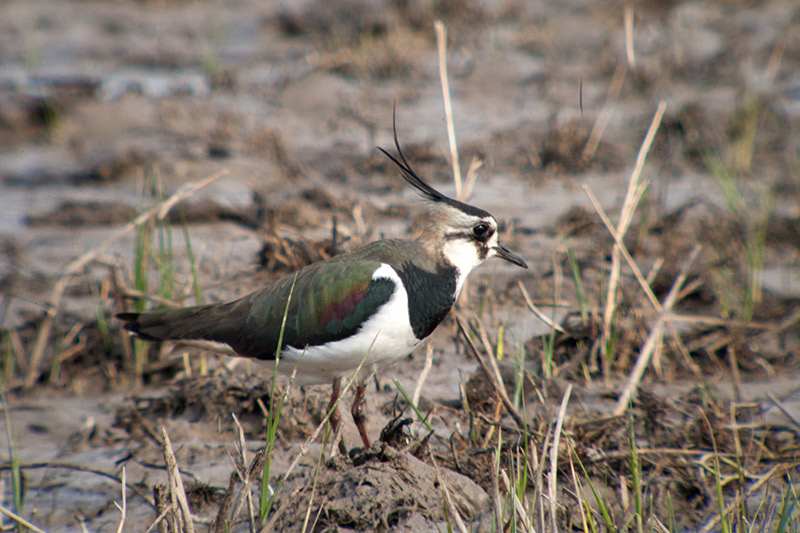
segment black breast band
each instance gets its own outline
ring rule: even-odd
[[[455,267],[446,268],[436,272],[428,272],[407,261],[398,273],[405,286],[408,295],[410,323],[414,334],[420,340],[428,336],[440,324],[451,308],[455,300],[457,271]]]

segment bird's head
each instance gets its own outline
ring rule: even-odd
[[[394,132],[394,139],[398,157],[392,155],[382,148],[378,148],[399,167],[405,180],[430,202],[430,214],[421,238],[426,246],[434,251],[439,251],[449,263],[458,268],[464,276],[488,258],[496,256],[520,267],[527,268],[525,261],[500,243],[497,220],[488,212],[482,209],[448,197],[436,190],[420,178],[407,161],[400,146],[395,127]]]

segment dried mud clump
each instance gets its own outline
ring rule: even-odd
[[[278,509],[286,509],[276,523],[276,531],[300,531],[310,506],[310,531],[332,531],[341,528],[360,531],[422,531],[438,527],[445,529],[446,515],[442,504],[445,487],[464,520],[477,519],[489,506],[489,498],[483,490],[468,478],[454,472],[425,463],[406,452],[397,450],[380,441],[368,449],[354,453],[352,458],[335,457],[322,465],[318,473],[310,473],[302,484],[292,491],[284,489],[276,505]]]

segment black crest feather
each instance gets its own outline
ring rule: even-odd
[[[488,212],[465,203],[453,199],[446,196],[435,189],[419,177],[419,176],[412,168],[406,159],[399,142],[397,133],[395,108],[393,106],[393,133],[395,146],[399,157],[399,159],[395,157],[381,147],[377,148],[382,152],[390,159],[401,169],[401,173],[405,180],[411,185],[424,197],[434,202],[441,202],[474,216],[482,217],[491,216]]]

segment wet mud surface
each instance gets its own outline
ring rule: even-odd
[[[534,518],[549,512],[548,481],[557,479],[555,529],[581,527],[587,504],[601,524],[597,501],[609,502],[609,519],[619,528],[631,523],[638,492],[670,531],[718,530],[721,493],[726,520],[749,519],[775,527],[788,486],[799,486],[800,442],[800,10],[791,0],[632,2],[634,59],[626,51],[624,6],[606,2],[401,2],[287,3],[150,1],[4,2],[0,8],[0,301],[3,407],[0,504],[50,531],[117,531],[125,477],[125,531],[145,531],[162,513],[174,532],[181,528],[164,457],[164,432],[170,437],[197,530],[247,531],[257,522],[269,409],[284,398],[271,458],[272,488],[285,477],[266,522],[284,531],[444,530],[460,517],[472,531],[488,531],[513,524],[513,492]],[[368,431],[377,442],[365,451],[349,417],[344,417],[345,456],[316,432],[324,418],[330,387],[301,387],[280,378],[274,391],[269,366],[197,350],[135,344],[112,316],[127,309],[231,300],[308,264],[378,239],[417,235],[424,205],[375,146],[392,147],[392,108],[404,153],[418,174],[455,197],[433,25],[438,18],[448,27],[447,62],[461,169],[482,160],[469,201],[497,216],[504,244],[527,259],[529,271],[491,260],[472,274],[455,309],[428,342],[433,361],[428,372],[424,347],[367,386]],[[589,190],[616,227],[627,194],[639,201],[622,239],[631,260],[614,254],[615,240],[588,197]],[[660,102],[667,104],[640,174],[647,187],[627,191],[641,145]],[[616,261],[621,272],[612,310],[607,293]],[[567,396],[558,448],[552,448],[560,407]],[[188,184],[205,181],[174,203],[164,201]],[[641,367],[634,394],[627,401],[622,392]],[[414,409],[408,404],[423,373],[426,377]],[[13,484],[24,479],[21,502]]]

